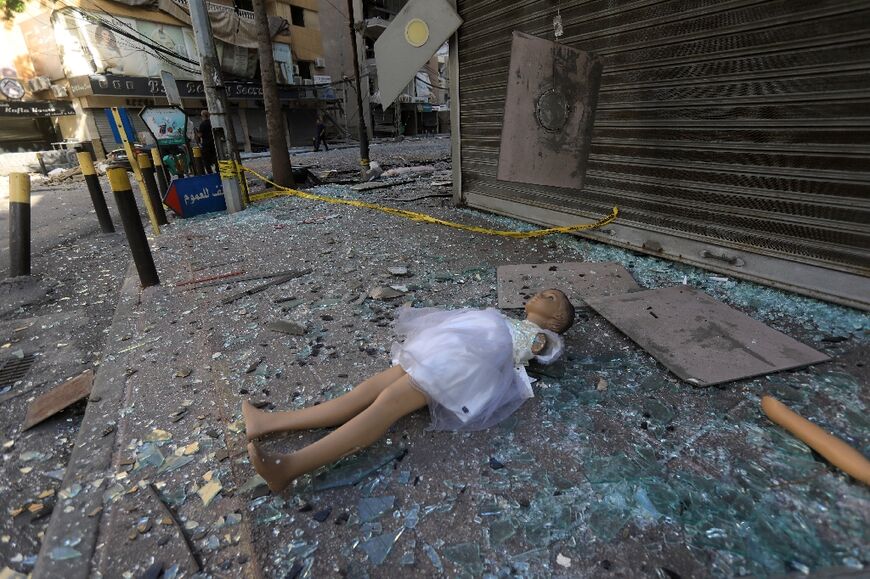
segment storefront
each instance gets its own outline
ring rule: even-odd
[[[456,199],[469,205],[549,225],[563,225],[595,220],[619,206],[621,215],[615,224],[588,234],[589,238],[870,310],[870,131],[867,114],[870,109],[870,45],[865,41],[870,10],[868,3],[828,0],[777,2],[604,2],[531,0],[506,6],[495,1],[459,0],[458,54],[449,75],[460,104],[453,135]],[[554,55],[578,50],[601,63],[599,86],[594,87],[588,139],[578,150],[575,166],[583,184],[575,188],[548,184],[546,170],[527,176],[524,182],[499,178],[508,83],[517,67],[511,62],[515,31],[549,41]],[[562,79],[556,57],[539,66],[549,84],[527,88],[529,106],[510,116],[511,124],[527,117],[542,126],[540,106]],[[575,109],[571,101],[558,110],[569,125]],[[548,137],[559,136],[560,127],[545,127]]]
[[[89,75],[70,78],[70,89],[85,114],[93,120],[99,139],[106,150],[117,148],[109,122],[103,110],[109,107],[127,107],[134,114],[144,106],[166,104],[165,91],[160,78],[133,77],[114,75]],[[262,99],[262,86],[254,82],[226,82],[225,86],[239,149],[248,151],[266,148],[268,143],[265,114]],[[319,88],[303,85],[279,85],[279,97],[284,105],[285,122],[289,131],[291,146],[309,146],[315,134],[316,109],[329,102]],[[184,107],[191,118],[190,128],[199,124],[198,114],[206,105],[202,82],[197,80],[182,80],[177,83]],[[142,140],[148,141],[148,132],[136,114],[132,115],[134,128]]]
[[[70,103],[62,101],[22,101],[0,100],[0,123],[3,127],[0,131],[0,152],[25,152],[52,149],[52,144],[59,140],[55,124],[57,117],[72,116],[76,114]]]

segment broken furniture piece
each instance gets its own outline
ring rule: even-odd
[[[829,360],[827,356],[714,299],[702,291],[682,285],[621,295],[587,298],[585,302],[681,379],[697,386],[708,386],[806,366]]]

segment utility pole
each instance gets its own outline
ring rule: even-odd
[[[204,90],[211,121],[217,157],[218,161],[238,160],[234,130],[227,111],[226,93],[223,84],[212,31],[205,0],[190,0],[188,2],[192,26],[201,67]],[[228,212],[233,213],[243,209],[239,175],[227,176],[222,173],[221,178]]]
[[[354,13],[353,0],[347,0],[348,13],[350,36],[352,47],[353,65],[355,81],[355,87],[358,109],[359,129],[360,151],[360,162],[363,178],[366,178],[370,169],[369,158],[369,146],[367,130],[365,122],[366,115],[363,110],[363,102],[361,90],[361,82],[359,64],[359,58],[357,46],[357,36]]]
[[[273,180],[277,185],[288,187],[295,187],[284,124],[281,119],[282,111],[278,93],[273,53],[273,47],[268,24],[265,0],[253,0],[252,5],[257,35],[260,69],[272,170]]]

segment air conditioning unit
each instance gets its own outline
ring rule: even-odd
[[[28,86],[31,92],[37,92],[47,90],[51,87],[50,79],[44,76],[38,76],[28,81]]]
[[[325,58],[316,58],[315,61],[315,66],[318,68],[325,68],[326,64],[326,62]]]
[[[62,85],[51,85],[51,91],[53,96],[57,98],[63,98],[68,96],[68,92],[66,87]]]

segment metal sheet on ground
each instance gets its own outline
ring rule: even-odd
[[[708,386],[806,366],[829,360],[827,356],[689,286],[675,286],[667,288],[637,292],[631,294],[587,299],[587,304],[603,316],[681,379],[695,385]]]
[[[499,309],[521,308],[530,297],[539,291],[551,288],[561,289],[566,294],[575,307],[583,307],[585,297],[615,295],[642,290],[622,264],[608,262],[598,262],[592,263],[573,262],[561,263],[509,265],[500,266],[497,271]]]

